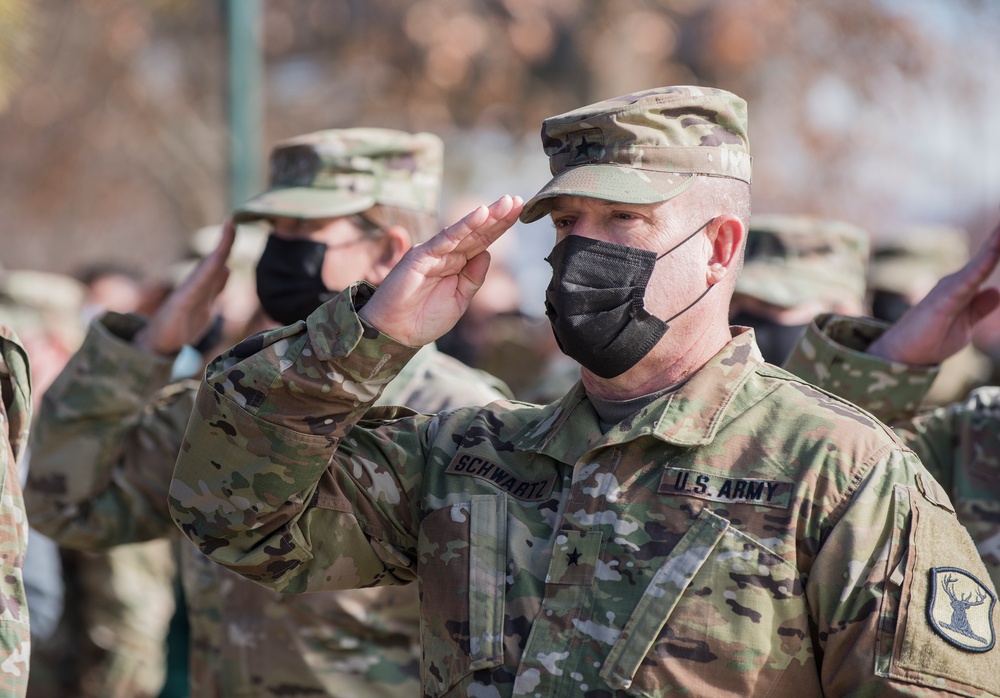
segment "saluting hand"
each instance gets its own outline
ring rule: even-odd
[[[208,331],[214,318],[216,301],[224,288],[229,276],[229,270],[226,263],[235,239],[235,225],[230,221],[224,225],[221,238],[215,249],[200,261],[182,282],[174,289],[152,317],[148,325],[135,336],[134,344],[147,351],[169,355],[176,353],[186,344],[195,344]]]
[[[481,206],[431,239],[410,249],[390,272],[369,301],[359,312],[361,318],[388,336],[410,346],[421,346],[436,340],[452,328],[468,307],[473,296],[483,283],[489,266],[490,258],[487,248],[514,224],[523,206],[523,199],[505,195],[489,206]]]
[[[1000,292],[995,288],[980,288],[1000,261],[1000,223],[984,244],[963,268],[941,279],[930,292],[869,347],[868,352],[887,359],[913,365],[937,365],[971,342],[975,325],[1000,305]]]

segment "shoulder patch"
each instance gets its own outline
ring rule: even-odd
[[[995,629],[993,623],[993,610],[998,598],[989,588],[973,575],[961,569],[952,567],[930,568],[930,593],[928,599],[927,614],[931,627],[950,644],[972,652],[987,652],[995,646]]]

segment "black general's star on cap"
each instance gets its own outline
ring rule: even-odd
[[[579,561],[582,555],[575,546],[573,552],[567,554],[567,564],[579,565]]]

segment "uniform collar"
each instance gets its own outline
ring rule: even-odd
[[[682,447],[705,445],[714,439],[741,388],[763,361],[755,342],[753,332],[744,328],[732,328],[734,336],[719,353],[675,390],[660,398],[644,408],[630,421],[615,426],[606,434],[601,433],[597,416],[581,383],[560,400],[541,409],[540,414],[516,434],[512,440],[518,450],[542,453],[564,462],[574,463],[596,446],[609,446],[648,436]]]

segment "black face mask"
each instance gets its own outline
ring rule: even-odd
[[[326,301],[335,296],[337,292],[327,288],[322,281],[322,268],[328,245],[308,240],[288,240],[272,234],[268,238],[265,248],[256,268],[257,293],[264,311],[278,323],[288,325],[304,319]]]
[[[765,361],[779,366],[783,364],[790,354],[792,349],[807,325],[782,325],[768,319],[744,311],[738,313],[731,318],[730,324],[748,326],[754,329],[755,339]]]
[[[651,251],[571,235],[556,245],[547,259],[554,270],[546,292],[545,310],[561,350],[597,376],[609,379],[626,372],[646,356],[665,334],[670,322],[703,298],[710,286],[691,304],[665,321],[650,314],[644,307],[645,290],[657,261],[693,237],[707,226],[707,222],[690,236],[660,256]]]
[[[892,323],[897,321],[913,306],[905,296],[890,291],[880,290],[876,290],[872,296],[872,313],[873,317]]]

